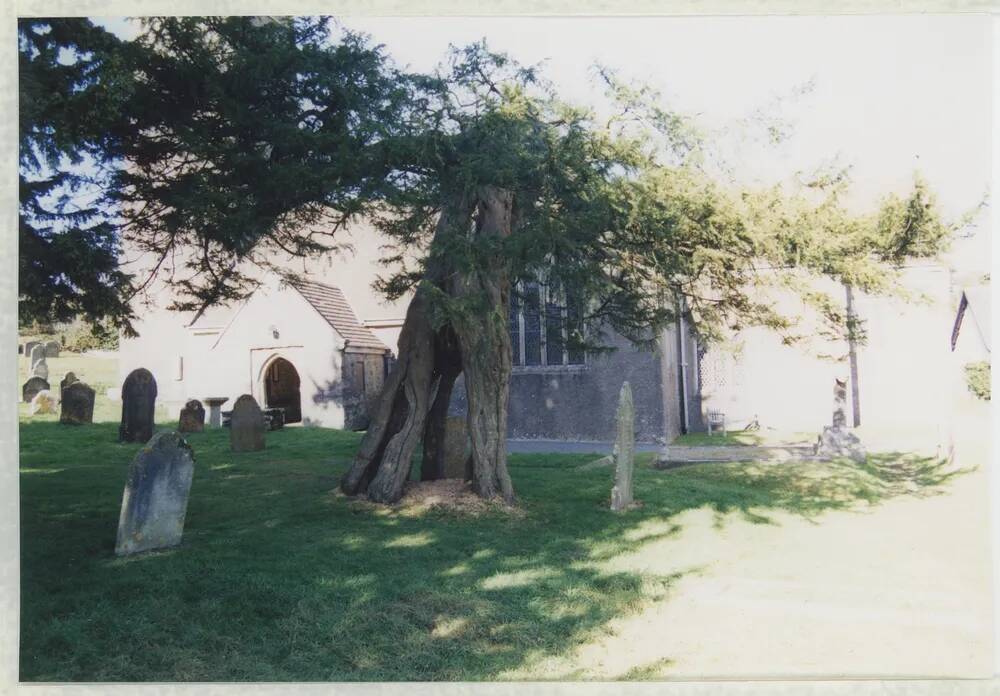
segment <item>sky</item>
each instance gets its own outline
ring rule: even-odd
[[[849,202],[857,210],[869,209],[888,192],[906,193],[918,169],[929,182],[947,216],[956,217],[977,205],[989,188],[991,172],[991,25],[988,16],[913,15],[909,16],[764,17],[340,17],[344,26],[370,34],[399,64],[429,72],[445,55],[449,44],[462,45],[486,38],[492,49],[505,51],[524,64],[543,63],[543,72],[567,101],[595,105],[601,93],[590,68],[597,62],[619,70],[620,75],[658,87],[670,109],[694,116],[703,129],[714,134],[729,130],[760,109],[792,124],[791,136],[776,147],[725,139],[729,162],[746,182],[768,184],[831,162],[850,166],[854,184]],[[958,268],[989,272],[988,213],[982,213],[972,239],[960,242],[950,260]],[[125,19],[100,20],[126,37],[135,31]],[[804,84],[812,88],[792,96]]]

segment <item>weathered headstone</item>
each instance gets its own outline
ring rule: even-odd
[[[60,423],[75,425],[92,423],[95,399],[95,390],[82,382],[76,381],[64,387],[62,393],[60,415]]]
[[[29,354],[30,361],[29,364],[31,369],[33,370],[36,364],[40,361],[44,361],[45,357],[45,349],[44,344],[35,342]]]
[[[452,416],[445,419],[444,437],[443,441],[444,463],[443,477],[450,479],[466,479],[469,472],[467,465],[469,461],[468,436],[467,419],[463,416]]]
[[[68,386],[79,381],[73,372],[69,370],[64,376],[60,383],[60,398],[62,398],[62,395]]]
[[[59,357],[61,347],[59,342],[54,340],[48,342],[44,344],[44,354],[46,358]]]
[[[22,385],[22,401],[29,404],[36,394],[41,391],[50,389],[50,385],[46,380],[39,377],[31,377]]]
[[[41,359],[34,363],[31,372],[31,376],[38,377],[47,381],[49,374],[48,364],[43,356]]]
[[[230,425],[230,434],[231,448],[234,452],[262,450],[265,446],[265,424],[263,412],[253,397],[247,393],[237,399],[231,412]]]
[[[193,399],[186,402],[180,413],[178,430],[181,432],[203,432],[205,423],[205,411],[200,401]]]
[[[119,442],[147,442],[153,435],[155,403],[157,388],[156,382],[152,374],[144,368],[137,368],[127,376],[122,387],[122,413],[119,431]]]
[[[617,434],[614,455],[616,465],[615,474],[615,483],[611,495],[611,510],[620,511],[625,509],[633,503],[633,477],[635,448],[634,407],[630,384],[626,380],[621,388],[616,420],[617,424]]]
[[[126,555],[154,549],[176,546],[181,542],[187,506],[194,468],[194,457],[191,448],[179,434],[174,432],[160,432],[139,452],[130,464],[123,495],[115,551],[116,555]]]
[[[23,353],[29,360],[29,367],[32,352],[35,346],[40,343],[37,341],[27,341],[24,345]]]
[[[847,384],[845,380],[835,379],[834,394],[834,408],[831,426],[824,427],[823,433],[819,436],[814,451],[816,456],[824,458],[836,458],[847,457],[858,463],[863,463],[867,458],[866,450],[858,437],[848,429],[846,416]]]
[[[48,389],[39,391],[32,399],[29,411],[30,415],[54,414],[56,407],[56,398]]]

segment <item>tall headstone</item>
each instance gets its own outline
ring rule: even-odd
[[[453,416],[445,418],[445,424],[443,445],[444,455],[444,478],[464,479],[468,478],[467,466],[469,462],[467,418],[463,416]]]
[[[63,379],[60,382],[60,398],[62,398],[62,395],[68,386],[79,381],[73,372],[70,371],[65,374]]]
[[[153,435],[155,403],[157,388],[156,382],[152,374],[144,368],[137,368],[127,376],[122,387],[122,413],[119,431],[119,442],[147,442]]]
[[[49,369],[46,360],[43,356],[41,359],[35,362],[31,370],[31,376],[38,377],[47,381],[49,374]]]
[[[126,555],[154,549],[176,546],[181,542],[189,495],[194,469],[194,457],[191,448],[179,434],[174,432],[162,432],[155,435],[147,445],[140,450],[130,464],[123,495],[115,551],[117,555]]]
[[[193,399],[186,402],[180,413],[178,430],[181,432],[203,432],[205,424],[205,411],[200,401]]]
[[[256,401],[250,394],[244,394],[237,399],[232,410],[230,420],[230,434],[231,448],[234,452],[262,450],[265,446],[265,422],[263,413]]]
[[[858,437],[848,429],[846,415],[847,391],[847,384],[846,380],[835,379],[834,392],[834,407],[832,421],[832,425],[824,427],[823,433],[819,436],[814,449],[815,456],[826,458],[848,458],[862,464],[867,458],[866,450]]]
[[[624,510],[633,503],[633,481],[635,446],[634,405],[630,385],[626,380],[621,388],[616,419],[617,433],[614,456],[615,460],[615,484],[612,490],[611,499],[611,509],[617,511]]]
[[[32,398],[29,411],[30,415],[53,414],[56,412],[56,399],[50,390],[41,390]]]
[[[41,391],[50,389],[50,385],[46,380],[39,377],[31,377],[22,385],[22,401],[29,404],[36,394]]]
[[[45,357],[45,347],[43,343],[34,342],[29,354],[30,360],[30,369],[34,369],[35,365],[40,361],[44,361]]]
[[[81,382],[75,381],[64,388],[62,392],[60,414],[60,423],[73,425],[88,424],[92,423],[95,399],[95,390]]]
[[[46,358],[50,358],[59,357],[61,347],[59,342],[54,340],[48,342],[44,344],[44,353]]]

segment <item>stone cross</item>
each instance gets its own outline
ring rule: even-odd
[[[115,551],[116,555],[126,555],[154,549],[175,546],[181,542],[188,501],[194,470],[194,459],[192,449],[179,434],[174,432],[157,433],[137,454],[130,464],[123,494]]]
[[[22,400],[26,403],[30,403],[36,394],[41,391],[50,389],[50,384],[44,379],[36,376],[32,376],[22,385]]]
[[[203,432],[205,423],[205,411],[200,401],[193,399],[186,402],[180,413],[178,430],[181,432]]]
[[[122,412],[119,436],[119,442],[146,442],[153,436],[155,404],[157,389],[156,381],[151,373],[144,368],[137,368],[127,376],[122,387]]]
[[[266,427],[263,413],[256,401],[251,395],[245,394],[236,399],[230,418],[230,438],[232,451],[237,452],[262,450],[265,446],[265,431]]]
[[[60,415],[60,423],[74,425],[89,424],[93,422],[93,415],[95,399],[95,390],[80,381],[76,381],[63,388]]]
[[[634,406],[630,385],[626,380],[621,388],[616,419],[617,423],[617,435],[614,455],[616,467],[615,472],[615,483],[611,496],[611,510],[620,511],[625,509],[633,503],[633,480],[635,445],[634,414]]]
[[[55,414],[56,400],[52,393],[48,389],[39,391],[32,399],[29,412],[31,416],[43,414]]]

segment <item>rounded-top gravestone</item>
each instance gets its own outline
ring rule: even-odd
[[[194,467],[194,458],[191,446],[176,432],[160,432],[136,454],[129,467],[122,502],[115,551],[116,555],[125,555],[153,549],[175,546],[181,542]]]
[[[39,377],[31,377],[26,381],[22,387],[22,400],[26,403],[30,403],[36,394],[41,391],[50,389],[50,385],[46,380]]]
[[[49,371],[47,363],[44,357],[34,363],[31,372],[31,376],[40,378],[48,381]]]
[[[95,390],[82,382],[76,381],[63,389],[60,413],[60,422],[64,424],[76,425],[92,423],[95,399]]]
[[[24,343],[23,353],[29,360],[29,367],[30,363],[32,352],[35,346],[40,343],[37,341],[28,341]]]
[[[60,383],[60,394],[62,394],[68,386],[79,381],[73,372],[69,370],[64,376]]]
[[[55,357],[59,357],[61,347],[59,342],[53,340],[48,342],[44,344],[44,354],[46,358]]]
[[[196,399],[192,399],[186,402],[180,413],[178,432],[203,432],[205,424],[205,411],[201,402]]]
[[[119,442],[146,442],[153,436],[155,401],[157,393],[157,385],[153,376],[146,368],[137,368],[127,376],[122,387],[122,413],[119,431]]]
[[[265,421],[263,413],[256,401],[250,394],[244,394],[237,399],[231,412],[230,425],[230,432],[231,448],[234,452],[263,450],[265,446]]]

